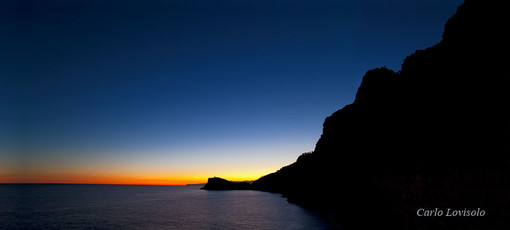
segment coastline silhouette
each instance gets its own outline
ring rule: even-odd
[[[252,189],[251,184],[247,182],[233,182],[217,177],[211,177],[213,178],[209,178],[207,182],[201,189],[210,190],[248,190]]]
[[[414,52],[403,61],[401,70],[397,72],[383,67],[367,71],[357,92],[353,103],[344,107],[325,119],[322,134],[313,152],[301,155],[295,162],[246,185],[234,185],[218,179],[209,180],[204,189],[236,189],[241,188],[281,193],[289,201],[313,209],[332,214],[342,229],[390,228],[399,229],[510,229],[510,144],[510,76],[507,70],[506,53],[502,52],[510,40],[507,32],[509,17],[507,4],[496,1],[466,0],[446,23],[441,41],[434,46]],[[421,217],[415,213],[421,208],[433,208],[482,209],[488,214],[482,217],[458,218],[447,218],[439,216]]]

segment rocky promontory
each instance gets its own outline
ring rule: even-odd
[[[246,182],[235,182],[229,181],[225,179],[217,177],[211,177],[213,178],[209,178],[207,183],[200,189],[209,190],[248,190],[252,189],[252,187],[250,183]]]

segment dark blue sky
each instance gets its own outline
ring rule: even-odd
[[[0,150],[5,162],[19,161],[27,167],[38,159],[64,159],[61,164],[100,162],[116,159],[127,167],[143,162],[153,166],[152,158],[169,168],[185,165],[191,170],[202,162],[214,162],[218,160],[260,161],[253,168],[271,165],[270,171],[293,161],[302,152],[311,151],[320,135],[324,118],[352,101],[362,77],[368,69],[384,66],[397,71],[405,57],[416,50],[431,46],[440,40],[444,24],[462,0],[314,1],[54,1],[14,1],[0,2],[0,120]]]

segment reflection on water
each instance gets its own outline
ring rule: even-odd
[[[0,185],[0,229],[21,228],[49,229],[94,228],[106,229],[117,228],[142,229],[328,229],[329,227],[325,221],[313,213],[288,202],[278,194],[254,191],[210,191],[200,190],[198,186],[134,186],[112,185]]]

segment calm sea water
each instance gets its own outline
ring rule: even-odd
[[[198,186],[134,186],[112,185],[0,185],[0,229],[328,229],[332,227],[323,219],[314,213],[288,202],[278,194],[254,191],[210,191],[200,190]]]

